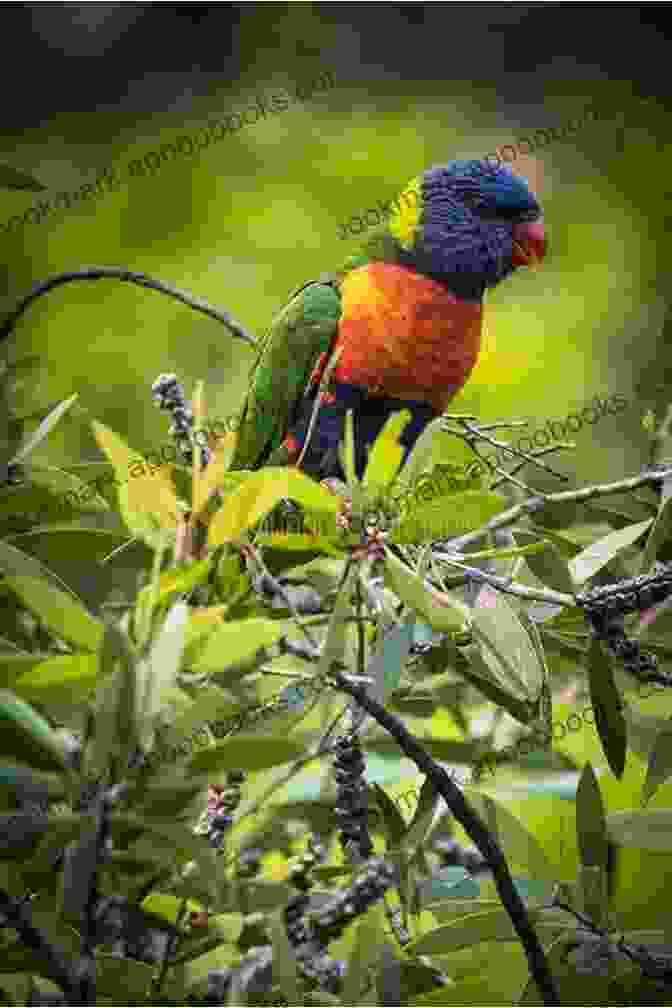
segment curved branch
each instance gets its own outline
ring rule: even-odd
[[[44,963],[48,976],[62,989],[69,999],[81,1004],[79,982],[77,976],[59,950],[52,945],[47,935],[32,924],[30,903],[16,899],[0,889],[0,912],[4,915],[6,925],[16,930],[24,944],[30,948]]]
[[[214,308],[205,301],[175,287],[153,278],[143,273],[133,272],[122,267],[110,266],[93,267],[55,274],[40,282],[21,300],[16,308],[8,316],[0,328],[0,342],[9,336],[16,322],[32,302],[55,287],[74,280],[93,280],[107,278],[130,282],[166,294],[224,324],[230,331],[234,337],[239,338],[256,348],[257,342],[228,312]]]
[[[476,812],[469,804],[461,791],[442,767],[437,764],[406,729],[402,722],[369,696],[364,689],[353,685],[339,672],[334,669],[331,676],[339,688],[348,693],[383,727],[396,739],[401,749],[432,782],[447,804],[451,812],[477,847],[490,868],[500,897],[524,948],[532,977],[543,996],[545,1005],[560,1005],[559,994],[541,945],[528,917],[525,906],[515,887],[502,851]]]

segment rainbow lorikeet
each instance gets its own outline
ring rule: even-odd
[[[319,480],[344,479],[338,453],[348,409],[354,412],[355,462],[358,475],[362,475],[370,446],[391,414],[406,407],[413,418],[400,437],[406,456],[424,427],[443,412],[468,379],[480,352],[484,294],[516,269],[543,259],[546,247],[541,208],[525,181],[505,166],[495,170],[486,162],[459,160],[429,169],[411,182],[394,206],[388,220],[369,235],[359,255],[351,256],[335,275],[302,286],[277,316],[259,350],[242,414],[232,469],[255,469],[265,465],[296,465]],[[320,403],[307,446],[305,442],[318,388],[327,363],[336,349],[341,352]]]

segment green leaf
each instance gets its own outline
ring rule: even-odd
[[[138,815],[165,819],[182,814],[199,793],[204,790],[204,780],[198,778],[178,779],[174,771],[158,779],[154,778],[146,787],[145,792],[137,805]]]
[[[260,546],[266,546],[271,549],[292,552],[316,552],[323,553],[329,556],[340,557],[340,553],[326,537],[317,533],[305,533],[276,532],[268,534],[256,534],[254,543]],[[306,525],[310,528],[310,518],[306,515]],[[334,532],[336,532],[336,526],[334,522]]]
[[[232,665],[236,665],[252,658],[259,649],[269,647],[280,639],[287,631],[286,622],[259,618],[252,618],[223,624],[212,632],[192,667],[195,672],[215,672]]]
[[[16,169],[9,165],[2,163],[0,166],[0,188],[11,190],[39,192],[46,191],[46,188],[30,174]]]
[[[409,616],[403,624],[389,628],[383,635],[376,652],[370,661],[367,670],[367,675],[372,678],[373,684],[369,691],[371,696],[383,705],[386,700],[397,687],[410,652],[412,641],[412,627],[415,620],[411,613]]]
[[[610,659],[606,654],[597,638],[593,637],[588,654],[588,670],[591,701],[595,715],[596,725],[606,759],[612,771],[618,779],[622,776],[625,767],[627,746],[627,735],[626,724],[622,711],[622,702],[615,683]]]
[[[646,804],[654,794],[660,785],[672,776],[672,719],[670,719],[665,726],[655,737],[648,759],[646,778],[642,790],[642,803]]]
[[[231,694],[218,686],[207,686],[199,689],[195,699],[184,712],[178,715],[173,722],[172,728],[175,733],[184,736],[188,735],[193,728],[206,722],[214,722],[239,713],[241,709],[240,702]]]
[[[647,811],[631,810],[607,815],[606,819],[607,831],[612,842],[625,847],[631,847],[654,852],[669,852],[672,847],[672,809],[657,809]]]
[[[144,912],[160,918],[174,926],[177,922],[182,902],[182,898],[171,894],[159,892],[152,892],[141,902],[140,907]],[[187,900],[187,908],[191,911],[200,909],[193,900]]]
[[[56,425],[64,414],[70,409],[78,397],[76,393],[69,398],[59,403],[47,416],[38,427],[19,448],[8,464],[19,462],[26,458],[44,439]]]
[[[103,625],[90,614],[81,604],[46,582],[35,577],[20,576],[6,578],[4,582],[51,632],[69,642],[88,651],[96,651],[101,646],[104,630]]]
[[[318,680],[322,677],[328,675],[334,663],[343,661],[346,646],[347,634],[347,621],[351,613],[351,595],[357,572],[357,566],[353,564],[345,576],[335,601],[332,613],[329,622],[326,636],[315,674]]]
[[[417,806],[412,820],[403,839],[404,846],[410,851],[422,845],[425,840],[434,820],[435,815],[440,803],[440,797],[430,777],[426,777],[421,788]]]
[[[109,511],[110,507],[106,499],[96,492],[91,493],[91,488],[77,476],[54,466],[37,466],[32,464],[30,468],[30,482],[38,487],[43,488],[58,497],[60,507],[69,502],[65,500],[67,494],[73,494],[78,498],[77,509],[85,511]]]
[[[165,704],[164,691],[175,687],[183,650],[187,623],[189,618],[189,606],[184,602],[177,602],[171,607],[159,632],[152,645],[148,659],[138,665],[144,674],[139,677],[138,688],[140,705],[139,713],[142,718],[152,719],[160,712]]]
[[[462,493],[454,493],[436,498],[431,501],[412,509],[409,514],[402,519],[389,538],[391,542],[401,544],[420,544],[430,541],[449,538],[467,533],[483,525],[508,506],[506,499],[498,493],[469,490]]]
[[[399,437],[411,420],[411,412],[407,409],[403,409],[389,417],[370,449],[363,479],[365,489],[378,489],[386,487],[390,484],[396,475],[403,460],[404,450],[399,441]]]
[[[406,832],[406,824],[393,801],[379,784],[373,783],[372,789],[382,816],[389,849],[398,847],[401,843]]]
[[[5,755],[39,769],[62,771],[66,764],[63,747],[57,735],[47,722],[27,703],[8,690],[0,690],[0,755]]]
[[[560,592],[573,594],[576,590],[568,563],[555,545],[547,542],[543,552],[528,554],[525,559],[528,567],[539,580],[548,587]],[[538,537],[535,533],[519,530],[514,533],[515,540],[524,544],[537,542]]]
[[[303,744],[289,738],[260,735],[240,734],[236,736],[224,739],[215,746],[194,755],[190,763],[191,770],[198,772],[206,771],[213,772],[232,767],[253,771],[262,770],[296,760],[305,754],[305,748]]]
[[[25,699],[43,704],[63,704],[71,702],[81,702],[87,698],[96,685],[100,659],[94,654],[68,655],[51,657],[38,662],[29,670],[18,677],[13,686],[14,691]]]
[[[269,929],[273,947],[273,958],[272,971],[273,981],[279,985],[283,997],[291,1004],[299,1004],[301,1000],[300,987],[298,980],[298,972],[296,958],[292,947],[287,936],[284,918],[282,911],[276,911],[269,916]]]
[[[462,629],[465,623],[470,621],[471,611],[457,597],[453,597],[450,593],[432,594],[424,585],[422,579],[417,575],[410,572],[407,568],[389,549],[385,550],[385,575],[390,587],[405,605],[421,616],[434,630],[443,631]]]
[[[472,630],[483,646],[483,655],[493,674],[492,678],[502,687],[522,700],[536,702],[539,698],[545,677],[545,670],[527,633],[512,607],[493,589],[486,588],[481,590],[476,604],[472,610]]]
[[[519,941],[518,937],[507,911],[503,908],[486,912],[469,914],[459,920],[435,929],[405,947],[405,953],[412,956],[431,955],[442,956],[469,946],[492,941]],[[534,913],[527,914],[534,920]]]
[[[650,571],[662,546],[672,538],[672,496],[663,502],[648,535],[641,560],[640,572],[644,574]]]
[[[569,568],[572,576],[577,585],[581,585],[607,564],[622,551],[636,542],[653,523],[653,519],[647,519],[612,532],[593,543],[569,561]]]
[[[608,839],[603,801],[598,782],[590,762],[586,762],[578,784],[576,799],[577,840],[581,859],[583,866],[595,866],[606,870],[608,862]]]
[[[153,964],[139,961],[126,957],[122,959],[97,951],[95,959],[96,963],[96,995],[112,997],[119,1003],[136,1004],[146,1004],[149,1000],[154,970]]]
[[[380,962],[381,948],[386,942],[381,916],[382,907],[374,905],[358,920],[352,940],[351,951],[346,974],[344,978],[341,997],[343,1005],[378,1004],[378,1001],[361,1000],[365,992],[370,989],[369,976],[373,968]]]
[[[557,880],[557,869],[551,865],[535,837],[503,804],[491,797],[471,789],[464,789],[469,801],[474,807],[495,839],[501,846],[510,864],[526,870],[531,878],[553,881]]]
[[[500,668],[495,659],[481,644],[467,646],[461,649],[463,656],[467,658],[469,663],[466,668],[460,668],[460,674],[481,692],[485,697],[505,709],[512,717],[526,725],[535,715],[534,707],[527,701],[506,691],[493,679],[493,671],[498,676],[500,672]]]
[[[598,927],[605,927],[608,923],[609,901],[609,881],[606,867],[582,864],[579,868],[578,879],[578,886],[580,890],[583,902],[582,911],[588,915]]]
[[[413,486],[420,475],[428,468],[434,449],[434,442],[436,435],[442,433],[443,419],[437,418],[426,426],[418,437],[398,478],[397,484],[409,487]]]

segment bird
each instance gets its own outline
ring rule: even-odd
[[[423,429],[444,412],[449,402],[465,385],[477,361],[481,345],[484,295],[518,269],[538,266],[546,256],[547,246],[542,209],[526,180],[504,164],[495,169],[486,161],[462,159],[431,167],[410,181],[389,209],[389,215],[336,270],[295,290],[262,339],[250,373],[248,390],[241,412],[231,469],[258,469],[267,465],[294,466],[328,486],[346,480],[339,452],[348,409],[353,411],[356,474],[363,475],[371,445],[391,415],[406,408],[411,418],[399,438],[405,460]],[[335,366],[325,375],[327,363],[336,359]],[[319,391],[317,416],[310,424]]]

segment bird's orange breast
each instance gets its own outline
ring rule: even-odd
[[[335,348],[342,348],[334,376],[335,380],[365,387],[373,395],[426,402],[441,412],[467,380],[477,360],[481,344],[482,304],[461,301],[436,282],[409,269],[386,263],[373,263],[357,269],[346,275],[341,284],[342,312]]]

